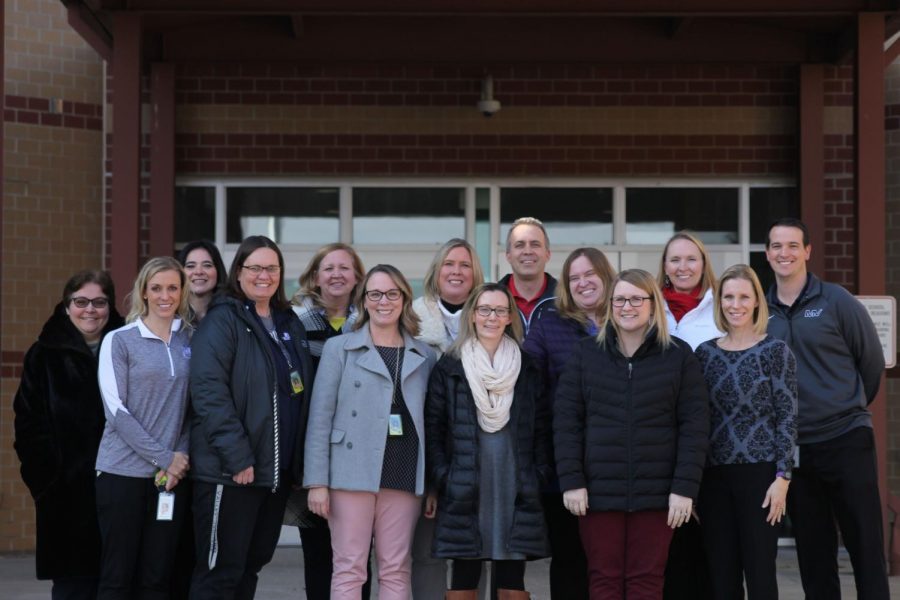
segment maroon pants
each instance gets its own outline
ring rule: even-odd
[[[590,596],[591,600],[661,600],[663,596],[664,573],[672,531],[666,524],[667,511],[642,511],[633,513],[617,512],[590,512],[579,520],[579,530],[588,563]]]

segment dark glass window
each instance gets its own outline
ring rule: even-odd
[[[764,244],[767,236],[769,225],[777,219],[792,217],[799,218],[800,214],[799,197],[797,187],[761,187],[750,189],[750,243],[757,244]]]
[[[357,244],[440,244],[453,237],[465,238],[464,190],[456,188],[353,188],[353,242]]]
[[[738,244],[739,188],[627,188],[626,193],[626,244],[663,244],[675,233],[687,228],[696,234],[700,240],[707,244]]]
[[[520,217],[533,217],[542,221],[547,231],[551,247],[555,245],[594,246],[613,243],[612,207],[613,193],[611,188],[503,188],[500,194],[500,241],[504,242],[513,222]]]
[[[762,285],[764,291],[767,291],[770,286],[774,283],[774,275],[768,262],[764,251],[757,251],[753,252],[750,252],[750,265],[756,273]]]
[[[249,235],[266,235],[278,243],[307,244],[319,245],[339,240],[339,190],[335,188],[251,188],[229,187],[227,191],[227,227],[226,239],[227,243],[239,243]]]
[[[174,242],[179,246],[191,241],[199,239],[215,240],[215,187],[176,187],[174,199]]]

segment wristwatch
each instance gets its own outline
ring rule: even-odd
[[[777,472],[776,473],[776,478],[781,478],[787,481],[791,481],[792,477],[792,475],[791,471],[779,471]]]

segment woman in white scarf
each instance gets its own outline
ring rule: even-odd
[[[521,324],[514,313],[516,304],[505,285],[487,283],[475,289],[462,310],[459,337],[432,372],[426,404],[426,455],[431,487],[438,491],[436,528],[433,549],[435,557],[453,559],[452,582],[446,598],[474,600],[481,573],[481,561],[492,560],[496,566],[499,599],[528,599],[524,588],[525,560],[547,555],[546,531],[540,500],[540,486],[547,476],[547,437],[535,429],[549,426],[548,414],[539,414],[540,374],[531,360],[520,352]]]

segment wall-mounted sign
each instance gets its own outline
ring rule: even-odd
[[[896,299],[892,296],[856,296],[867,310],[875,325],[881,343],[885,358],[886,368],[893,368],[896,363]]]

